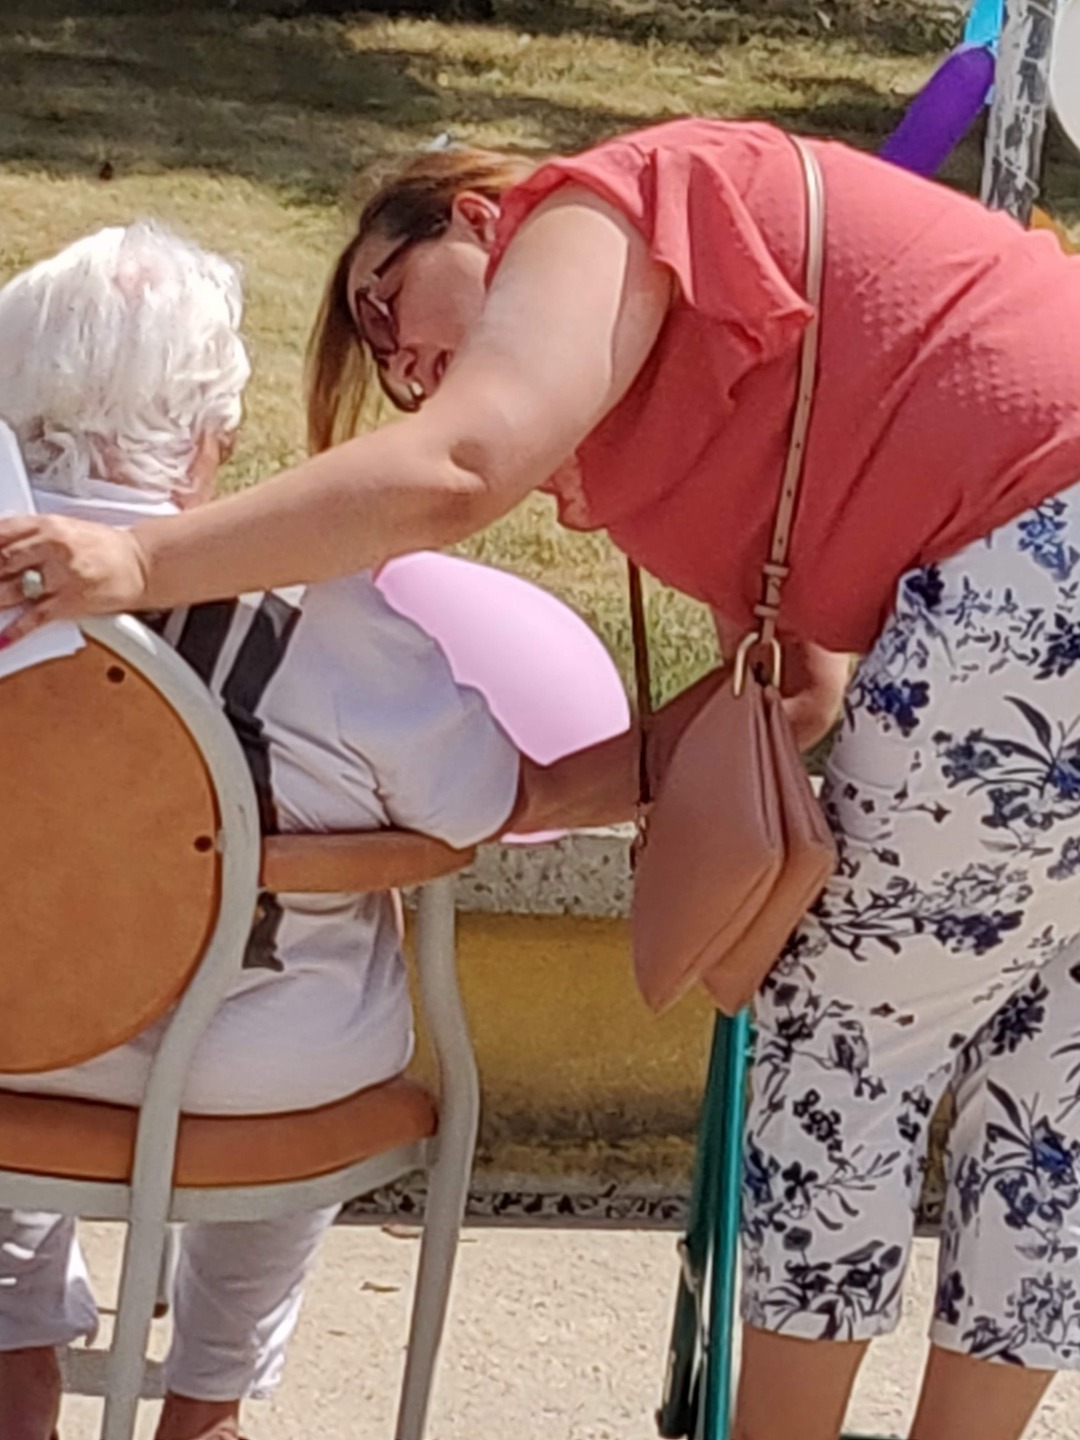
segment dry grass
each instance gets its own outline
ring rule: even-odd
[[[620,128],[687,113],[762,116],[872,146],[888,131],[954,35],[958,22],[915,0],[759,0],[725,7],[674,0],[510,0],[497,4],[498,24],[479,26],[362,14],[334,18],[305,14],[301,3],[167,7],[148,0],[7,0],[0,22],[0,273],[4,276],[94,227],[145,215],[157,216],[241,261],[248,276],[249,330],[256,363],[246,432],[228,481],[245,485],[301,455],[300,369],[303,341],[329,259],[346,231],[341,202],[358,170],[377,156],[409,150],[447,128],[463,139],[558,150],[579,146]],[[625,666],[628,647],[621,564],[600,537],[575,537],[557,529],[544,502],[535,501],[471,545],[472,552],[539,579],[574,603],[605,636]],[[699,612],[662,593],[653,596],[666,689],[684,682],[712,655],[708,627]],[[1080,219],[1080,173],[1063,146],[1054,146],[1049,193],[1066,219]],[[977,148],[971,144],[954,162],[953,178],[971,185],[977,172]]]

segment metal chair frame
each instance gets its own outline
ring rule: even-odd
[[[438,1135],[432,1139],[405,1146],[319,1178],[267,1185],[208,1189],[176,1188],[172,1183],[183,1085],[195,1047],[241,966],[259,890],[261,841],[255,792],[239,742],[209,690],[167,644],[130,617],[82,622],[83,632],[147,679],[178,714],[202,752],[220,807],[221,898],[217,921],[198,970],[176,1007],[152,1066],[139,1115],[131,1177],[126,1184],[89,1182],[0,1170],[0,1206],[127,1222],[116,1324],[102,1386],[80,1390],[106,1396],[100,1440],[131,1440],[144,1387],[148,1333],[168,1265],[168,1226],[185,1221],[257,1220],[341,1202],[380,1187],[416,1170],[428,1171],[428,1194],[395,1440],[423,1440],[477,1135],[479,1100],[477,1068],[456,975],[454,880],[444,874],[422,887],[418,902],[416,945],[422,1004],[438,1071],[440,1094]]]

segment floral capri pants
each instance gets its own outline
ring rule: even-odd
[[[822,797],[839,845],[839,873],[790,943],[759,998],[744,1194],[744,1316],[754,1326],[808,1339],[865,1340],[895,1328],[926,1156],[928,1125],[942,1095],[951,1090],[957,1114],[947,1153],[948,1191],[932,1339],[947,1350],[1037,1368],[1080,1368],[1080,491],[1077,485],[944,562],[908,573],[900,582],[895,611],[854,679]]]

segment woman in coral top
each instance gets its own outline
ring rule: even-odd
[[[824,796],[841,854],[839,872],[758,998],[754,1095],[746,1134],[744,1350],[737,1434],[744,1440],[834,1440],[867,1342],[896,1325],[930,1116],[950,1088],[957,1106],[931,1356],[912,1433],[920,1440],[1016,1440],[1056,1370],[1080,1366],[1080,733],[1080,261],[974,202],[839,145],[816,142],[828,207],[820,372],[781,624],[798,657],[789,709],[803,743],[816,741],[844,709]],[[801,164],[789,138],[768,126],[689,121],[656,127],[538,167],[467,149],[421,156],[376,193],[334,271],[312,339],[309,411],[314,457],[290,473],[211,507],[121,533],[49,518],[0,522],[0,605],[20,602],[23,572],[40,570],[46,591],[9,636],[53,616],[166,606],[338,575],[417,547],[446,545],[480,530],[537,488],[555,490],[566,525],[600,529],[659,578],[712,606],[728,639],[750,628],[790,423],[800,339],[811,313],[803,295],[805,212]],[[360,402],[373,375],[409,419],[354,438]],[[526,801],[533,824],[570,813],[540,787]],[[588,818],[585,789],[571,813]]]

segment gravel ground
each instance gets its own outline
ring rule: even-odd
[[[462,1246],[452,1324],[445,1353],[428,1440],[476,1440],[489,1435],[544,1440],[651,1440],[675,1278],[674,1236],[664,1233],[498,1230],[469,1231]],[[414,1233],[341,1226],[332,1231],[313,1280],[284,1385],[274,1400],[250,1405],[245,1428],[252,1440],[391,1440],[395,1391],[400,1366],[411,1272],[417,1247]],[[920,1241],[914,1259],[903,1326],[896,1335],[878,1346],[863,1373],[849,1423],[862,1434],[902,1435],[924,1352],[923,1334],[933,1280],[933,1244]],[[1080,1433],[1080,1376],[1061,1378],[1029,1434],[1031,1440],[1074,1440]],[[87,1226],[86,1248],[99,1293],[107,1295],[119,1248],[115,1226]],[[74,1398],[65,1404],[63,1440],[96,1440],[97,1402]],[[149,1440],[155,1407],[147,1405],[139,1440]]]

